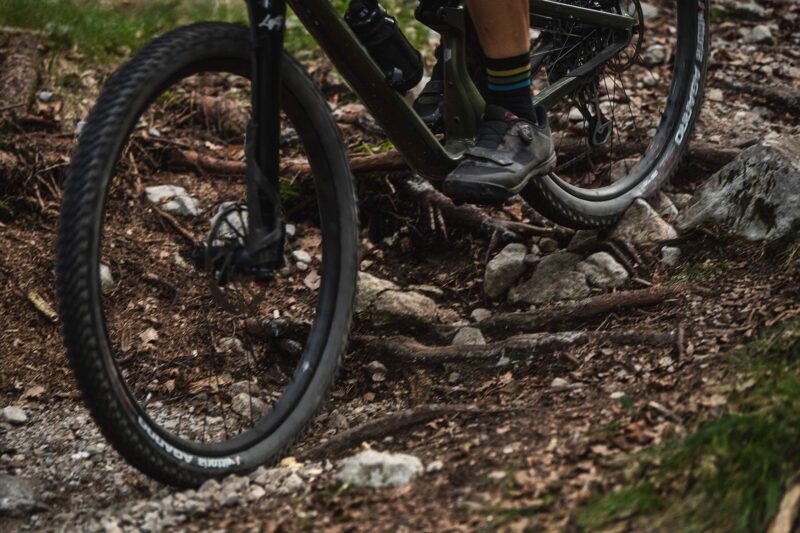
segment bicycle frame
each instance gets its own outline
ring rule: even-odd
[[[249,137],[254,147],[248,160],[248,181],[259,182],[259,186],[249,186],[248,193],[261,201],[248,198],[248,208],[256,207],[261,214],[277,193],[278,169],[280,59],[283,48],[287,3],[348,83],[361,99],[414,172],[432,181],[441,181],[449,174],[474,138],[483,112],[484,102],[468,73],[466,65],[466,11],[461,7],[447,7],[439,10],[435,29],[442,34],[445,62],[445,145],[441,143],[400,95],[390,86],[381,70],[329,0],[247,0],[254,42],[253,103],[253,122]],[[604,63],[630,42],[630,35],[636,21],[632,16],[578,7],[551,0],[531,0],[531,20],[552,19],[571,20],[615,31],[615,41],[589,62],[571,72],[534,97],[535,103],[549,108],[581,86],[597,65]],[[251,227],[251,235],[258,235],[261,240],[248,248],[252,255],[263,257],[258,248],[267,241],[264,230],[254,233]],[[250,220],[257,225],[259,217],[251,215]],[[273,193],[263,191],[268,184]]]

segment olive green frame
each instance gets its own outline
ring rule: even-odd
[[[352,88],[361,99],[414,172],[433,181],[443,180],[455,166],[465,150],[474,139],[483,112],[484,102],[467,71],[466,60],[466,12],[462,7],[444,8],[440,11],[442,41],[445,49],[445,117],[446,145],[441,143],[403,98],[387,82],[383,73],[350,29],[337,9],[327,0],[287,0],[293,11]],[[621,36],[617,43],[598,55],[613,55],[629,42],[631,31],[637,21],[632,16],[599,11],[565,4],[552,0],[531,0],[531,17],[569,20],[611,29]],[[539,93],[534,99],[536,104],[549,108],[584,84],[583,76],[593,69],[585,68],[570,73]]]

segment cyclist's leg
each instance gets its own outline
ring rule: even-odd
[[[531,96],[531,76],[528,0],[466,0],[483,50],[488,81],[485,94],[487,103],[483,125],[479,131],[475,146],[466,151],[464,159],[445,181],[443,190],[450,196],[467,201],[482,202],[501,201],[521,191],[532,177],[546,173],[555,162],[555,155],[544,108],[534,108]]]
[[[487,104],[494,104],[532,122],[536,120],[530,95],[530,72],[529,2],[525,0],[468,0],[467,3],[484,53],[487,70],[488,84],[486,94]]]

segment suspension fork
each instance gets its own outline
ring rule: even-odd
[[[280,95],[281,85],[280,77],[284,43],[286,15],[286,0],[247,0],[252,37],[252,80],[251,84],[252,116],[248,126],[246,142],[247,171],[248,240],[246,246],[252,271],[256,278],[269,279],[277,268],[282,267],[285,232],[285,220],[279,194]]]

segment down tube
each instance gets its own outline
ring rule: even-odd
[[[297,16],[350,85],[362,100],[411,168],[420,175],[433,180],[442,180],[455,166],[457,160],[449,155],[423,122],[396,91],[390,87],[380,69],[374,62],[335,8],[328,0],[289,0],[290,5]]]

